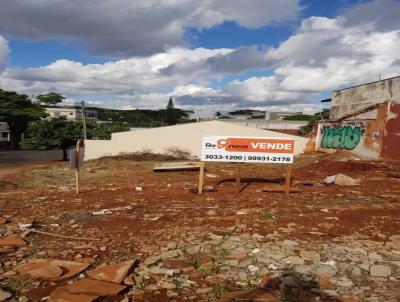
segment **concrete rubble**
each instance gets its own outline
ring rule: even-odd
[[[24,263],[20,264],[22,265],[17,266],[16,271],[22,275],[26,274],[30,275],[35,278],[44,279],[54,281],[66,280],[78,274],[87,268],[90,264],[85,263],[70,261],[57,260],[45,259],[31,259]]]
[[[199,196],[188,191],[198,175],[193,174],[190,183],[182,172],[153,179],[152,165],[147,165],[149,173],[127,181],[125,187],[107,186],[100,193],[86,192],[78,196],[73,193],[54,191],[40,192],[33,196],[11,191],[0,192],[0,205],[5,209],[0,233],[0,301],[41,301],[60,302],[121,301],[286,301],[366,301],[373,302],[400,301],[400,230],[398,219],[398,179],[385,178],[388,170],[399,167],[380,163],[373,166],[364,162],[346,163],[351,166],[347,171],[344,164],[327,160],[321,165],[311,156],[306,171],[294,173],[302,180],[320,184],[327,175],[338,175],[338,170],[359,182],[358,186],[305,186],[300,194],[262,193],[263,183],[250,184],[240,195],[232,195],[236,191],[235,184],[219,183],[220,175],[208,186],[218,187],[218,191]],[[30,229],[20,228],[21,224],[33,226],[46,233],[23,233]],[[147,188],[141,193],[132,192],[132,184],[144,184]],[[220,167],[209,169],[213,173],[223,174],[230,170]],[[378,182],[386,184],[378,193],[373,185]],[[69,235],[68,239],[52,236],[47,234]],[[12,204],[2,202],[11,198],[16,201]],[[167,185],[180,186],[177,191]],[[357,165],[361,165],[361,172],[357,173]]]
[[[206,234],[193,234],[184,242],[171,242],[159,248],[160,252],[145,257],[134,269],[135,259],[112,264],[103,264],[84,272],[87,278],[77,280],[65,286],[59,286],[50,294],[49,301],[57,302],[66,301],[92,301],[101,296],[116,296],[127,287],[124,296],[129,298],[140,297],[165,290],[168,297],[183,295],[190,297],[217,298],[220,294],[221,286],[227,289],[239,287],[246,288],[268,287],[270,283],[276,283],[296,293],[308,289],[316,297],[351,297],[355,295],[362,301],[372,301],[375,296],[377,302],[382,295],[389,300],[399,296],[397,291],[389,291],[392,282],[400,279],[400,250],[391,247],[392,242],[400,243],[400,237],[393,237],[384,248],[380,243],[357,235],[340,237],[330,243],[316,239],[311,246],[308,241],[287,239],[279,235],[255,236],[249,233],[237,233],[233,230],[227,230],[224,236],[218,231]],[[66,277],[72,278],[90,265],[78,262],[44,259],[32,259],[17,266],[16,270],[20,275],[28,274],[35,279],[60,281]],[[381,285],[373,290],[368,286],[372,281]],[[1,291],[0,297],[11,297],[7,292]],[[238,297],[243,294],[240,290],[236,292]],[[235,290],[230,297],[235,296]]]
[[[153,169],[154,172],[161,172],[180,171],[199,171],[200,169],[200,163],[198,162],[174,162],[172,163],[163,163],[156,166]]]
[[[124,261],[119,263],[108,265],[102,265],[94,269],[87,272],[87,274],[90,278],[114,283],[122,283],[124,279],[132,267],[135,261],[133,260]]]
[[[333,183],[340,186],[356,186],[360,184],[360,180],[356,179],[350,177],[340,173],[340,174],[330,176],[326,177],[325,181],[323,182],[326,184],[331,184]]]

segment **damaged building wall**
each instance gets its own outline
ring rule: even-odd
[[[372,105],[382,103],[389,101],[400,101],[400,76],[357,86],[334,91],[332,95],[332,105],[330,113],[330,119],[335,120],[339,119],[349,114]]]
[[[328,151],[347,150],[357,155],[370,158],[379,158],[379,142],[374,130],[376,125],[374,121],[363,120],[365,121],[350,121],[330,122],[320,123],[318,126],[318,131],[319,137],[317,140],[317,151]]]
[[[394,159],[400,159],[400,102],[394,102],[389,104],[388,114],[382,144],[382,148],[381,155],[383,158]]]
[[[333,152],[339,150],[347,150],[356,155],[368,158],[385,158],[400,159],[400,103],[396,102],[387,102],[372,106],[341,118],[342,119],[319,122],[318,127],[316,141],[316,151]]]

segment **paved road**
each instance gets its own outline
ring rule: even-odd
[[[62,150],[51,150],[49,151],[0,151],[0,166],[12,166],[28,164],[45,162],[56,161],[60,161],[62,158]]]

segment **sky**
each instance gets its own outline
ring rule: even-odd
[[[299,111],[313,113],[323,108],[320,100],[330,97],[332,90],[399,75],[400,69],[400,0],[151,0],[0,0],[0,89],[12,90],[32,96],[52,91],[65,95],[67,103],[85,101],[92,105],[109,108],[128,109],[140,108],[153,109],[165,108],[170,96],[174,98],[176,107],[195,111],[197,116],[212,116],[215,111],[226,112],[247,108],[271,111]]]

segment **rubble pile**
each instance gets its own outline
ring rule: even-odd
[[[189,192],[198,177],[181,171],[161,175],[147,170],[137,163],[125,170],[131,181],[126,187],[118,186],[85,192],[77,196],[72,192],[31,190],[0,191],[0,207],[5,210],[0,214],[0,301],[20,302],[39,301],[59,302],[112,301],[295,301],[392,302],[400,300],[400,211],[398,200],[400,185],[397,178],[387,178],[387,173],[398,167],[382,163],[369,170],[371,163],[356,162],[347,171],[343,162],[317,162],[311,157],[311,163],[295,173],[301,194],[264,193],[265,182],[250,183],[240,194],[236,193],[235,183],[220,182],[221,168],[209,171],[213,183],[207,185],[219,188],[202,196]],[[339,175],[338,168],[358,182],[350,186],[334,182],[322,184],[327,175]],[[121,175],[116,173],[108,181],[118,180]],[[139,183],[143,190],[135,190]],[[253,170],[261,175],[265,171]]]
[[[400,250],[391,247],[400,243],[399,236],[393,236],[385,247],[379,242],[367,240],[361,236],[350,236],[336,239],[331,243],[316,241],[312,243],[287,239],[275,239],[273,234],[265,237],[257,234],[248,234],[223,236],[210,233],[206,241],[199,240],[186,244],[169,243],[161,252],[145,258],[132,275],[135,285],[131,293],[138,295],[167,289],[168,297],[184,296],[189,299],[199,295],[205,299],[222,297],[225,291],[238,290],[238,296],[243,295],[242,291],[268,287],[270,280],[279,280],[280,288],[289,288],[296,294],[306,292],[317,297],[337,297],[359,299],[359,301],[379,301],[384,298],[388,301],[395,301],[400,298],[400,294],[396,288],[400,283]],[[377,287],[371,290],[370,283],[375,283]]]
[[[7,253],[9,261],[5,261],[0,268],[1,278],[1,285],[7,287],[8,279],[27,276],[33,279],[31,287],[52,287],[48,297],[49,302],[82,301],[93,301],[101,296],[117,297],[124,301],[143,301],[149,296],[158,296],[168,300],[177,298],[195,301],[215,299],[222,301],[230,301],[234,298],[247,297],[250,292],[261,291],[263,297],[276,298],[280,295],[300,296],[304,295],[328,301],[339,297],[348,301],[395,301],[400,298],[398,287],[400,283],[400,235],[392,235],[386,243],[370,240],[362,235],[357,235],[338,237],[330,241],[316,239],[312,242],[285,238],[277,232],[265,236],[243,232],[234,227],[203,234],[195,229],[187,239],[178,242],[172,241],[163,246],[155,248],[158,252],[147,251],[143,254],[138,254],[138,258],[117,262],[99,264],[94,258],[80,257],[73,261],[27,258],[25,251],[30,248],[29,242],[14,235],[4,237],[0,242],[2,254]],[[5,289],[0,292],[0,302],[11,298],[13,293]],[[297,227],[292,223],[291,228]]]

